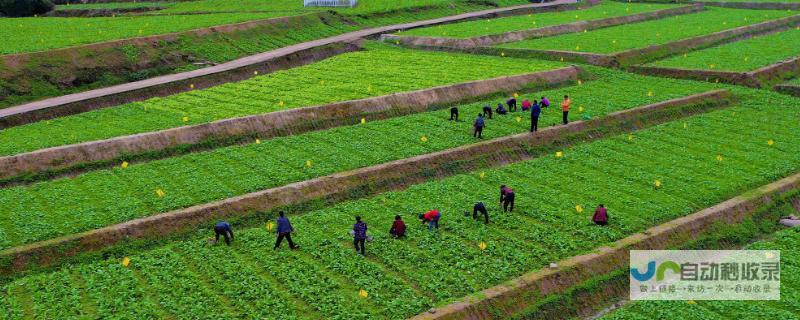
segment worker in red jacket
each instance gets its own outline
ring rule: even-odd
[[[439,224],[438,224],[442,214],[439,210],[434,209],[420,215],[419,217],[422,221],[423,224],[428,222],[428,226],[429,230],[433,230],[434,228],[438,229],[439,228]]]
[[[515,195],[513,190],[505,185],[500,185],[500,202],[505,212],[512,212],[514,207]]]
[[[404,237],[406,230],[406,226],[400,215],[396,215],[392,226],[389,232],[395,238],[399,238]]]
[[[596,209],[592,219],[593,222],[598,225],[603,226],[607,225],[608,221],[608,218],[607,211],[603,204],[600,204]]]

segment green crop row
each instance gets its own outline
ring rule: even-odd
[[[165,7],[174,5],[174,3],[166,2],[112,2],[108,3],[82,3],[59,5],[56,6],[56,10],[83,10],[106,9],[127,9],[131,8],[154,7]]]
[[[206,237],[197,237],[130,254],[130,265],[124,268],[117,259],[66,266],[57,271],[25,276],[3,286],[0,302],[7,318],[34,317],[100,317],[108,319],[134,317],[200,318],[210,316],[252,318],[400,319],[492,286],[572,255],[583,253],[646,228],[718,203],[739,193],[800,170],[800,145],[794,143],[799,137],[796,102],[778,94],[739,89],[748,104],[562,150],[564,156],[551,155],[498,168],[472,172],[357,201],[350,201],[293,218],[300,251],[272,251],[274,235],[263,228],[237,230],[237,237],[232,247],[209,245]],[[367,244],[367,258],[354,254],[348,233],[355,215],[362,215],[375,239]],[[513,213],[501,213],[497,206],[499,184],[509,184],[517,193],[517,206]],[[414,218],[417,213],[434,208],[444,211],[440,231],[431,233]],[[462,215],[477,200],[488,204],[492,223],[485,225]],[[407,239],[393,240],[386,234],[395,214],[404,216],[409,227]],[[610,226],[599,228],[588,220],[596,204],[604,203],[610,212]],[[656,180],[661,182],[661,188],[653,187]]]
[[[567,66],[560,63],[530,60],[396,49],[380,45],[370,50],[339,55],[316,63],[253,78],[239,82],[225,84],[203,90],[195,90],[166,97],[151,99],[11,128],[0,131],[0,155],[8,155],[51,147],[209,122],[217,120],[368,97],[482,79],[540,71]]]
[[[651,21],[629,24],[580,33],[528,40],[500,45],[499,47],[510,48],[550,50],[557,50],[608,54],[681,40],[765,21],[795,15],[793,11],[731,9],[711,7],[698,13],[677,16]]]
[[[293,30],[286,40],[299,39],[295,43],[331,36],[367,27],[406,22],[490,8],[494,5],[500,6],[526,3],[519,0],[499,0],[482,3],[473,3],[469,1],[433,0],[420,0],[396,2],[378,1],[364,1],[355,9],[303,8],[302,2],[293,0],[253,0],[245,1],[205,0],[187,2],[163,3],[170,8],[147,15],[122,15],[111,17],[78,17],[72,18],[54,17],[12,18],[0,19],[0,42],[5,43],[0,49],[0,55],[48,50],[78,45],[114,40],[184,31],[199,28],[261,19],[327,12],[331,10],[337,11],[347,16],[347,23],[338,20],[327,30],[319,30],[314,33],[325,33],[313,39],[302,30]],[[208,13],[191,15],[175,14],[188,11]],[[96,7],[120,6],[118,4],[90,4]],[[266,51],[277,47],[263,47],[259,52]],[[81,8],[88,5],[70,5],[69,7]]]
[[[781,297],[779,301],[635,301],[601,318],[603,320],[675,319],[797,319],[800,315],[800,253],[797,249],[797,245],[800,241],[800,231],[793,229],[789,229],[775,233],[770,239],[751,244],[748,248],[754,250],[781,250]]]
[[[272,139],[246,145],[215,149],[211,151],[133,165],[125,169],[119,167],[87,173],[78,176],[0,190],[0,214],[7,223],[0,225],[0,249],[86,230],[145,216],[209,202],[307,179],[451,148],[476,142],[470,133],[472,121],[485,103],[494,106],[505,98],[498,98],[461,106],[461,122],[448,122],[449,110],[434,111],[378,121],[368,120],[362,124]],[[542,95],[549,96],[557,106],[564,94],[571,95],[575,105],[570,119],[576,120],[693,94],[708,90],[712,85],[699,85],[673,80],[663,80],[598,69],[599,78],[576,86],[534,93],[521,93],[524,98],[537,99]],[[529,127],[529,116],[520,112],[490,119],[484,137],[488,139],[525,132]],[[560,123],[560,109],[553,107],[544,111],[540,123],[543,127]],[[643,83],[651,83],[646,88],[621,90],[617,88],[634,88]],[[160,199],[155,193],[160,188],[166,195]]]
[[[787,31],[756,37],[720,46],[676,56],[648,64],[652,66],[674,68],[744,72],[750,71],[788,59],[800,56],[800,29],[792,29]]]
[[[574,11],[552,12],[523,15],[491,19],[470,21],[409,30],[397,33],[401,35],[458,38],[467,38],[522,30],[539,28],[576,22],[629,15],[677,7],[676,5],[662,4],[633,4],[610,1],[594,6]]]

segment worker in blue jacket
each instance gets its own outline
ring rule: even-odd
[[[291,234],[294,230],[289,220],[285,215],[284,211],[280,211],[277,220],[277,239],[275,244],[274,249],[278,249],[283,239],[286,238],[289,244],[290,249],[296,249],[300,247],[296,245],[292,242]]]
[[[225,221],[220,221],[214,226],[215,238],[215,242],[218,242],[220,235],[223,235],[226,244],[229,245],[232,240],[233,240],[234,236],[232,229],[229,223]]]
[[[538,127],[539,117],[541,113],[541,106],[539,102],[535,100],[534,101],[531,107],[531,123],[530,132],[534,132],[538,131]]]

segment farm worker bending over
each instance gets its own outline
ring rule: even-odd
[[[479,212],[484,216],[485,224],[489,224],[489,219],[488,212],[483,202],[478,202],[474,204],[473,211],[473,219],[478,219],[478,215],[477,215]]]
[[[488,114],[488,118],[491,119],[492,119],[492,109],[489,105],[485,105],[483,108],[483,117],[486,117]]]
[[[507,114],[507,110],[505,108],[502,103],[498,103],[497,108],[495,110],[498,114],[503,115]]]
[[[546,97],[542,96],[541,99],[541,107],[544,108],[548,107],[550,106],[550,102]]]
[[[593,222],[598,225],[603,226],[607,225],[608,219],[607,211],[603,204],[600,204],[596,209],[592,219]]]
[[[394,238],[400,238],[405,236],[406,226],[402,219],[400,215],[395,215],[395,219],[389,232]]]
[[[297,249],[298,247],[293,242],[291,238],[291,234],[294,230],[288,218],[285,217],[285,213],[281,210],[277,219],[277,238],[274,249],[278,249],[283,239],[286,238],[288,242],[290,249]]]
[[[531,100],[525,99],[522,103],[521,109],[522,111],[526,111],[530,110],[530,109],[532,105],[530,101]]]
[[[504,212],[512,212],[514,207],[515,194],[514,194],[513,190],[505,185],[500,185],[500,202],[503,207]]]
[[[441,212],[435,209],[420,215],[419,217],[422,221],[423,224],[428,222],[428,226],[429,230],[433,230],[434,228],[438,229],[439,228],[439,224],[438,224],[441,217]]]
[[[531,125],[530,132],[534,132],[538,131],[538,125],[539,117],[541,113],[541,108],[539,103],[535,100],[531,108]]]
[[[219,221],[214,227],[215,237],[215,241],[218,242],[220,235],[223,235],[226,245],[230,245],[231,240],[233,240],[234,236],[231,227],[229,223],[225,221]]]
[[[360,215],[355,218],[357,222],[353,225],[353,229],[354,244],[356,252],[360,252],[361,256],[365,256],[365,242],[367,238],[367,224],[361,220]]]
[[[485,122],[482,114],[479,113],[473,124],[474,130],[473,137],[482,138],[482,133],[483,129],[485,126]]]
[[[566,95],[565,94],[564,99],[564,100],[561,105],[562,108],[563,122],[564,125],[568,124],[568,115],[570,108],[571,102],[570,98]]]
[[[508,106],[509,111],[511,112],[515,112],[517,108],[517,100],[512,95],[506,102]]]
[[[458,121],[459,113],[459,111],[457,107],[452,107],[450,110],[450,121],[454,121],[452,120]]]

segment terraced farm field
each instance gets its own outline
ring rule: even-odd
[[[347,202],[294,218],[295,240],[303,246],[302,251],[270,251],[274,238],[262,227],[239,231],[233,247],[209,246],[204,236],[177,242],[144,252],[131,254],[128,268],[115,261],[78,264],[56,272],[20,278],[6,285],[2,302],[10,316],[29,315],[64,317],[86,314],[111,317],[113,312],[148,317],[189,317],[221,310],[228,317],[275,317],[277,311],[288,317],[320,316],[332,319],[403,318],[536,269],[558,259],[586,251],[648,227],[693,212],[748,189],[797,171],[800,163],[797,128],[798,111],[779,95],[744,91],[752,103],[664,125],[563,150],[563,157],[552,155],[499,168],[472,172],[363,200]],[[376,240],[369,243],[367,258],[354,259],[347,232],[354,215],[361,215],[370,225]],[[499,184],[510,184],[519,195],[514,214],[498,213],[495,194]],[[594,227],[580,208],[592,208],[599,202],[607,204],[615,223],[607,228]],[[434,233],[414,223],[416,213],[433,208],[443,210],[442,229]],[[489,204],[492,222],[486,226],[460,214],[478,200]],[[410,226],[407,240],[394,240],[383,234],[397,213],[405,217]],[[652,187],[656,179],[663,183],[661,188]]]
[[[647,65],[661,67],[704,70],[714,70],[744,72],[753,70],[788,59],[800,56],[800,46],[796,45],[800,42],[800,29],[792,29],[790,30],[757,37],[720,46],[697,51],[691,52],[655,62]]]
[[[743,26],[794,15],[798,13],[792,11],[728,9],[722,8],[709,7],[703,12],[672,17],[651,21],[612,27],[581,33],[521,41],[499,45],[498,47],[507,48],[554,50],[608,54],[695,37]]]
[[[800,310],[800,256],[795,246],[800,242],[800,232],[792,229],[778,232],[767,239],[752,244],[748,248],[754,250],[781,250],[781,276],[781,301],[639,301],[631,303],[622,308],[600,318],[604,320],[631,320],[660,318],[709,319],[797,319],[797,310]]]
[[[223,119],[389,94],[469,81],[555,69],[567,65],[553,62],[430,52],[421,52],[389,48],[379,45],[362,52],[344,54],[320,62],[243,81],[200,90],[113,107],[7,129],[0,132],[0,140],[9,141],[0,145],[0,155],[7,155],[50,147],[208,122]],[[444,65],[453,66],[444,72],[439,68]]]
[[[661,4],[638,4],[615,2],[604,2],[598,5],[574,11],[554,12],[514,16],[492,19],[470,21],[409,30],[397,33],[401,35],[456,38],[467,38],[507,32],[538,28],[563,24],[628,15],[677,7],[677,5]]]
[[[48,181],[28,186],[0,189],[0,211],[8,222],[0,228],[0,249],[91,229],[153,214],[205,203],[339,172],[448,149],[478,141],[471,136],[471,122],[484,105],[494,105],[505,98],[497,98],[461,106],[461,122],[449,122],[449,110],[435,111],[357,125],[267,140],[242,146],[237,146],[135,165],[129,167],[95,171],[72,178]],[[631,87],[653,78],[597,70],[600,78],[570,87],[540,92],[522,92],[522,96],[533,99],[543,95],[553,97],[573,95],[577,108],[583,108],[584,112],[574,112],[572,119],[577,120],[589,117],[600,117],[612,112],[707,91],[713,86],[699,86],[676,81],[659,81],[645,90],[614,91],[619,87]],[[530,124],[529,115],[518,112],[507,116],[496,116],[488,122],[485,139],[527,132]],[[559,123],[561,114],[554,107],[544,111],[541,121],[542,127]],[[30,215],[43,217],[35,223],[28,222]],[[155,196],[158,188],[167,194],[162,198]],[[377,138],[365,140],[369,135]],[[424,136],[427,141],[419,141]]]

